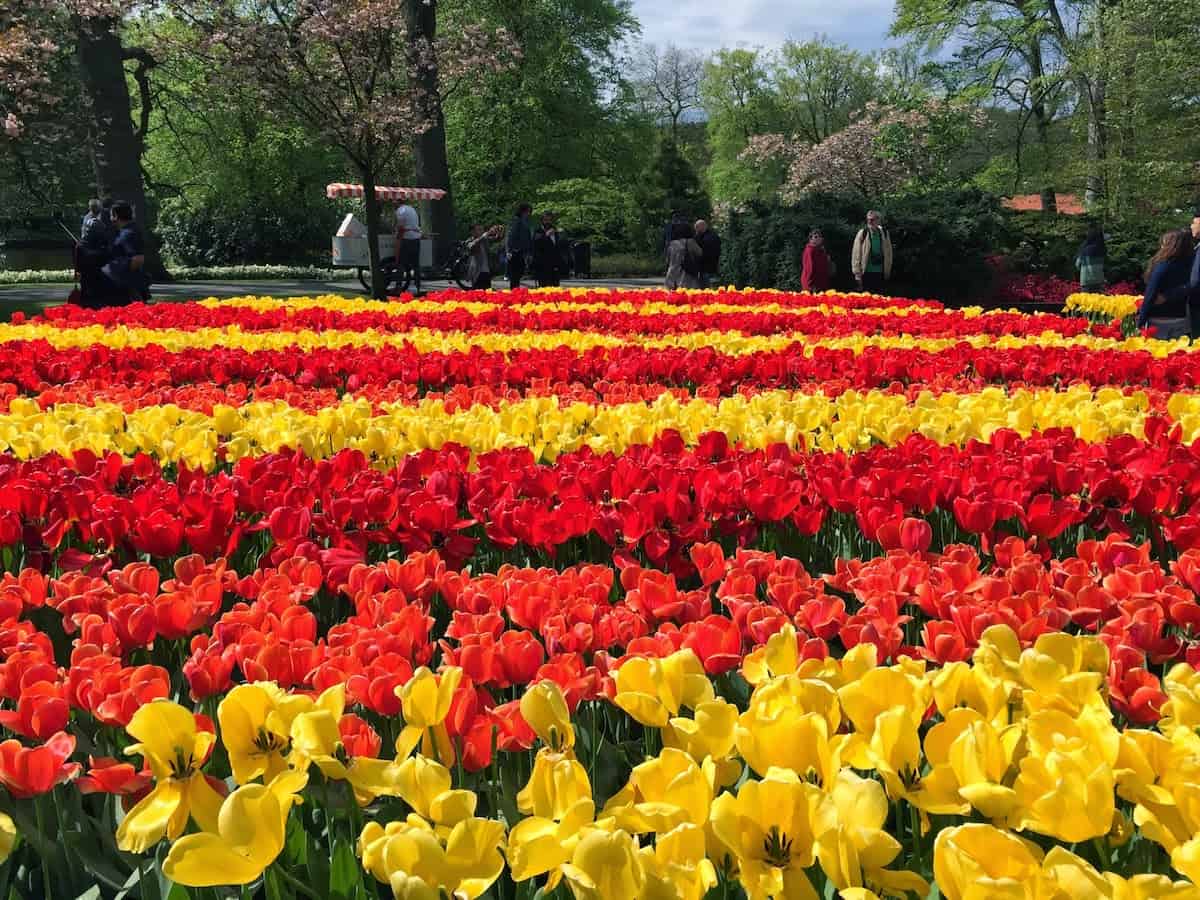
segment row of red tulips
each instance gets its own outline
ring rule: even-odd
[[[826,349],[798,343],[777,351],[730,355],[713,350],[601,348],[580,352],[565,348],[503,352],[425,353],[403,348],[383,350],[352,348],[248,352],[224,347],[171,353],[158,347],[56,350],[44,341],[0,344],[0,398],[63,391],[73,397],[85,397],[88,391],[151,390],[197,385],[203,390],[230,385],[264,386],[276,383],[353,392],[387,388],[403,399],[460,386],[539,391],[606,390],[608,385],[651,384],[730,393],[742,387],[856,389],[886,388],[893,384],[927,386],[973,384],[1049,386],[1078,383],[1152,388],[1165,391],[1192,390],[1200,381],[1200,354],[1180,351],[1161,359],[1145,351],[1067,347],[977,348],[962,344],[935,352],[900,348]]]
[[[738,332],[749,335],[799,334],[832,337],[873,334],[924,337],[959,337],[971,335],[1037,335],[1048,332],[1068,337],[1086,333],[1109,333],[1113,330],[1082,318],[994,313],[984,316],[969,315],[957,310],[886,314],[840,309],[833,312],[785,313],[755,311],[752,307],[738,312],[685,311],[646,313],[585,309],[525,311],[500,306],[482,312],[462,307],[433,311],[346,311],[313,307],[264,311],[229,304],[210,308],[193,305],[166,304],[128,313],[120,324],[141,328],[162,329],[236,328],[242,331],[283,333],[304,330],[374,331],[384,334],[398,334],[420,328],[469,334],[574,331],[624,335],[660,335],[715,331]],[[53,324],[62,328],[97,324],[85,318],[56,319]],[[103,322],[110,328],[118,322]]]
[[[613,695],[613,672],[630,656],[664,657],[684,647],[692,650],[712,677],[740,668],[746,655],[785,628],[795,629],[797,659],[823,659],[869,643],[880,663],[908,656],[941,665],[967,661],[987,628],[1002,623],[1027,647],[1042,635],[1070,630],[1097,634],[1110,650],[1108,681],[1113,709],[1132,722],[1155,723],[1165,699],[1159,676],[1174,662],[1200,663],[1200,549],[1187,552],[1165,572],[1150,559],[1149,548],[1112,539],[1082,542],[1073,557],[1047,562],[1016,537],[999,544],[987,566],[969,546],[950,546],[941,554],[927,552],[932,535],[924,521],[891,522],[898,546],[875,560],[840,562],[834,574],[814,578],[797,559],[743,550],[727,558],[715,543],[692,547],[697,574],[684,586],[674,576],[626,561],[617,572],[607,566],[582,565],[564,570],[503,568],[493,575],[450,570],[436,552],[338,570],[299,558],[239,579],[224,563],[183,557],[167,581],[149,564],[135,563],[100,577],[72,574],[49,579],[30,569],[0,582],[0,697],[14,706],[0,713],[0,725],[28,741],[50,741],[67,728],[96,749],[115,750],[119,730],[147,701],[188,691],[196,702],[225,693],[238,681],[271,681],[286,689],[318,692],[338,684],[373,723],[385,725],[401,711],[397,691],[420,665],[460,666],[465,674],[446,723],[469,769],[487,766],[495,749],[529,749],[535,740],[514,701],[526,686],[548,678],[560,686],[572,710],[582,701]],[[27,751],[13,742],[0,746],[0,781],[20,796],[49,789],[44,768],[25,775],[12,761]],[[111,791],[111,771],[93,786]],[[120,784],[136,785],[132,769]]]
[[[27,462],[0,456],[0,539],[5,567],[70,568],[118,565],[143,553],[164,561],[186,553],[278,562],[300,553],[315,559],[334,548],[351,560],[377,559],[399,547],[408,552],[439,548],[451,564],[533,560],[606,561],[612,552],[641,554],[648,562],[687,574],[691,545],[716,538],[732,546],[802,549],[816,560],[872,552],[882,523],[910,516],[927,516],[937,529],[937,546],[968,538],[988,543],[1017,529],[1042,541],[1108,533],[1150,537],[1160,553],[1200,546],[1200,448],[1179,443],[1161,419],[1151,418],[1147,441],[1125,436],[1091,444],[1061,430],[1023,438],[1001,431],[989,442],[945,447],[915,435],[893,448],[878,447],[856,454],[793,451],[782,445],[763,451],[735,451],[720,432],[703,436],[696,448],[687,448],[674,433],[615,457],[581,449],[543,466],[525,448],[485,453],[472,460],[467,450],[453,447],[411,455],[397,468],[382,472],[355,450],[319,462],[292,451],[245,459],[212,475],[184,469],[172,474],[146,455],[129,461],[82,452],[71,462],[53,455]]]

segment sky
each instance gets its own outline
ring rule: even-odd
[[[661,44],[669,43],[706,50],[742,46],[775,47],[787,38],[805,40],[821,34],[859,50],[879,49],[889,43],[886,36],[892,18],[893,0],[705,0],[680,3],[676,0],[633,0],[633,11],[641,22],[643,42]]]

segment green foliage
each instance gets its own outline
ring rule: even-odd
[[[337,210],[327,201],[321,209],[299,210],[261,198],[203,198],[202,205],[194,207],[181,200],[167,200],[161,208],[158,228],[165,256],[173,262],[187,266],[204,266],[234,264],[293,263],[328,261],[330,236],[336,231]]]
[[[575,178],[549,183],[538,191],[534,205],[536,211],[549,210],[557,214],[558,224],[572,240],[586,240],[592,244],[593,253],[606,254],[629,247],[631,233],[637,226],[638,212],[629,193],[614,181],[606,178],[590,179]]]
[[[592,258],[592,278],[621,277],[655,277],[665,275],[665,264],[661,255],[643,256],[630,253],[618,253],[605,256]]]
[[[534,200],[545,185],[571,179],[626,179],[641,166],[637,149],[653,137],[652,127],[633,112],[628,98],[622,94],[616,48],[636,27],[627,5],[617,0],[581,0],[567,4],[547,0],[453,0],[439,4],[440,28],[453,29],[460,20],[476,20],[509,30],[520,46],[522,55],[517,67],[446,99],[445,112],[451,171],[459,222],[506,220],[517,202]]]
[[[701,86],[701,96],[708,118],[708,137],[713,160],[706,174],[707,186],[712,196],[735,203],[770,196],[782,181],[782,171],[770,172],[738,158],[753,135],[786,131],[786,117],[781,108],[777,92],[771,81],[768,58],[759,50],[726,49],[717,52],[706,66]]]
[[[890,292],[904,295],[959,300],[977,297],[989,288],[990,272],[985,260],[994,250],[1003,227],[1003,215],[997,198],[970,189],[941,191],[893,200],[882,211],[896,252]],[[814,194],[791,206],[755,204],[745,211],[733,214],[724,232],[723,276],[734,284],[799,289],[799,261],[810,229],[821,228],[836,269],[834,286],[845,290],[853,286],[849,261],[853,239],[865,219],[867,203],[851,195]]]
[[[695,170],[676,144],[664,132],[632,191],[637,217],[633,230],[633,246],[638,252],[654,254],[661,252],[663,226],[674,210],[682,213],[689,221],[710,216],[711,203]]]
[[[1051,274],[1070,279],[1076,278],[1075,259],[1085,234],[1087,222],[1083,217],[1047,216],[1036,213],[1010,213],[1006,214],[1001,248],[1009,255],[1012,267],[1018,271]],[[1126,219],[1115,217],[1104,223],[1106,242],[1105,276],[1108,282],[1131,281],[1136,282],[1142,277],[1146,264],[1156,251],[1163,232],[1186,226],[1190,218],[1190,210],[1180,215],[1149,216]]]

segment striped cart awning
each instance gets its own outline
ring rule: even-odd
[[[388,202],[411,200],[438,200],[443,199],[446,193],[443,189],[414,187],[393,187],[377,186],[375,190],[376,198],[381,201]],[[330,199],[364,196],[364,187],[360,184],[335,183],[327,185],[326,196]]]

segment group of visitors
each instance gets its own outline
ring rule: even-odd
[[[1183,336],[1200,337],[1200,209],[1196,209],[1189,229],[1179,229],[1166,232],[1161,236],[1158,251],[1149,262],[1144,273],[1146,289],[1137,318],[1138,328],[1152,328],[1156,337],[1165,340],[1172,340]]]
[[[679,212],[674,212],[664,231],[664,249],[667,265],[665,281],[667,290],[708,288],[715,280],[719,270],[721,247],[720,237],[707,221],[702,219],[689,224]]]
[[[881,214],[873,210],[867,213],[865,225],[856,233],[851,252],[851,270],[858,288],[869,293],[882,294],[891,275],[893,260],[893,246],[887,230],[883,227]],[[836,265],[826,248],[824,236],[820,229],[813,229],[810,233],[801,258],[801,285],[803,290],[810,293],[819,293],[829,290],[837,270]]]
[[[146,257],[143,237],[135,221],[131,203],[108,199],[91,199],[81,224],[81,232],[75,248],[75,266],[79,284],[77,304],[89,308],[124,305],[149,299],[149,279],[145,268]]]
[[[504,252],[510,289],[516,289],[526,274],[532,275],[539,287],[558,287],[562,278],[572,271],[572,246],[565,233],[558,227],[556,215],[549,211],[541,213],[539,224],[535,230],[532,221],[533,208],[529,203],[522,203],[517,208],[508,228],[505,240]]]

